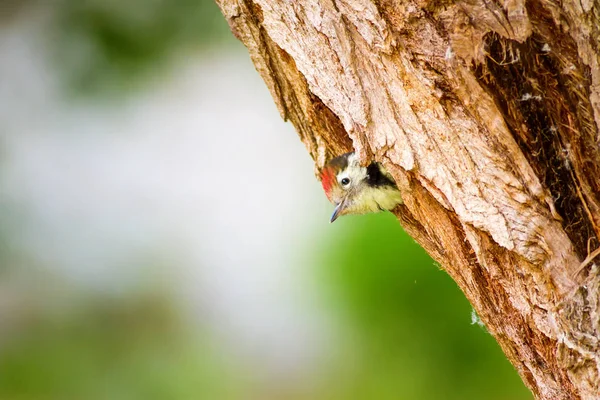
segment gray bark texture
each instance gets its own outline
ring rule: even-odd
[[[269,88],[283,118],[292,122],[319,170],[327,159],[354,149],[365,164],[374,160],[381,162],[395,178],[406,203],[394,211],[403,226],[455,280],[537,399],[600,399],[600,280],[597,265],[600,231],[600,1],[594,0],[243,0],[217,0],[234,34],[248,49],[253,62]]]

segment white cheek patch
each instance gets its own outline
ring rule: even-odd
[[[348,164],[350,167],[359,166],[359,162],[358,155],[355,153],[353,153],[349,155],[348,160]]]

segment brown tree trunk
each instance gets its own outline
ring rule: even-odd
[[[405,229],[435,258],[456,281],[537,399],[600,399],[600,282],[594,251],[600,247],[600,22],[600,3],[596,0],[459,0],[455,2],[435,0],[217,0],[235,35],[247,46],[255,66],[267,84],[284,119],[292,121],[319,169],[329,157],[354,149],[365,163],[374,160],[382,162],[395,178],[406,202],[395,212]]]

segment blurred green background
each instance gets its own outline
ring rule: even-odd
[[[455,284],[402,229],[391,214],[345,217],[331,225],[327,222],[331,209],[313,175],[313,165],[290,126],[283,124],[267,92],[248,59],[245,49],[234,39],[215,4],[206,0],[58,1],[4,1],[0,11],[0,76],[0,165],[0,399],[20,400],[107,399],[531,399],[530,395],[492,337],[472,320],[472,309]]]

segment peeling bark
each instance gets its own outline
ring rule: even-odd
[[[319,169],[328,158],[354,149],[365,164],[373,160],[382,162],[395,178],[406,202],[395,211],[404,228],[433,256],[456,281],[537,399],[600,399],[600,281],[595,261],[581,262],[600,246],[600,3],[596,0],[554,2],[547,0],[462,0],[458,2],[405,0],[217,0],[235,35],[247,46],[255,66],[267,84],[283,118],[293,123]]]

